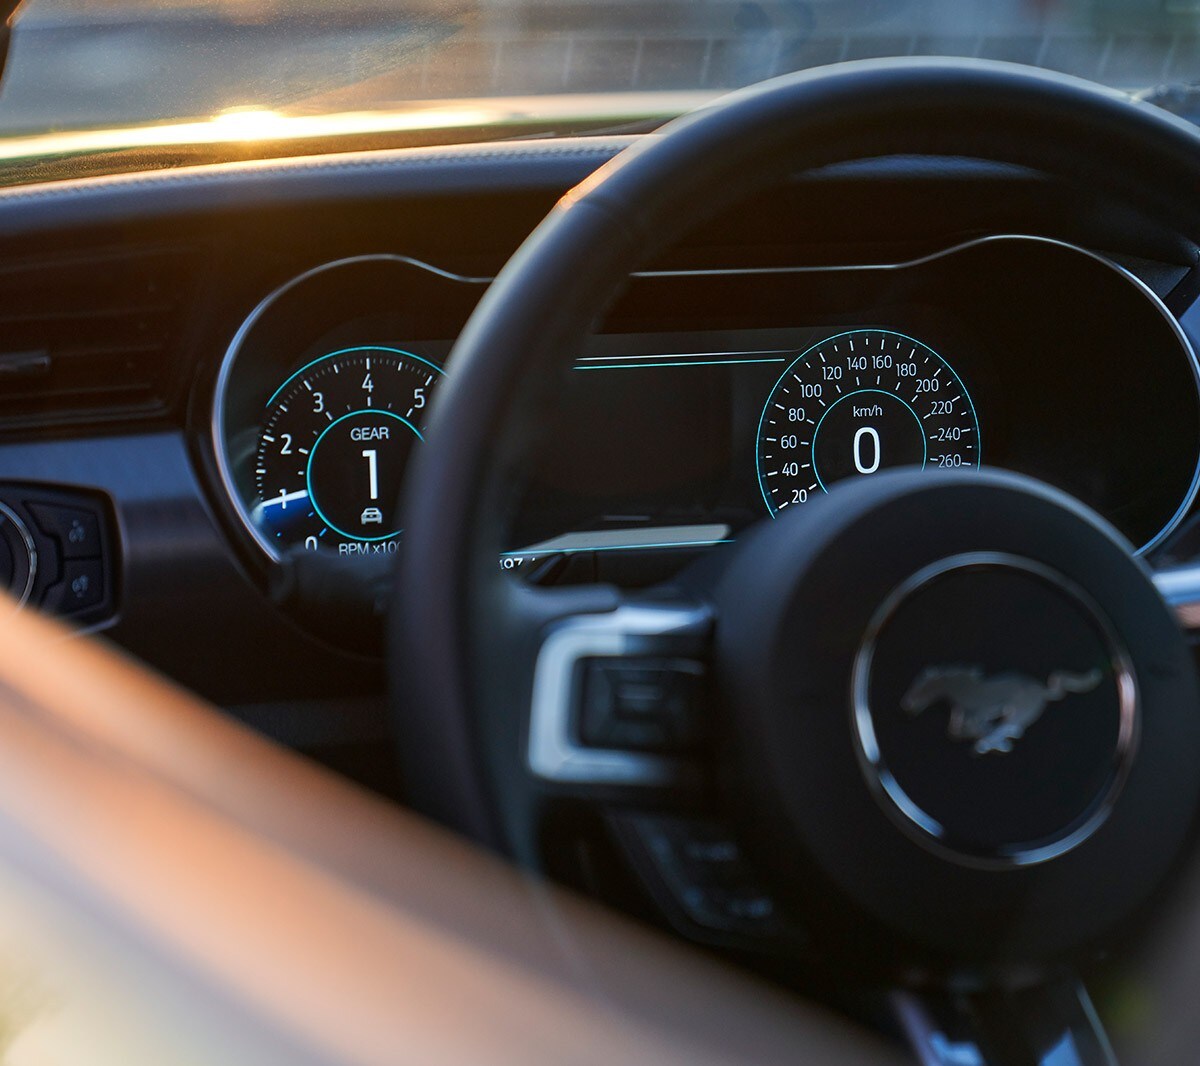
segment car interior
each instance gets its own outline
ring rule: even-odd
[[[0,189],[0,568],[9,599],[0,635],[0,907],[89,975],[77,999],[102,1040],[53,1033],[51,1062],[914,1062],[945,1066],[1195,1061],[1200,1045],[1192,1004],[1200,965],[1200,711],[1195,644],[1200,602],[1200,128],[1152,103],[1061,72],[987,58],[887,55],[789,72],[705,101],[675,117],[396,146],[340,139],[160,163],[145,155],[33,162]]]

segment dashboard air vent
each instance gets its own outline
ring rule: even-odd
[[[103,249],[11,261],[0,266],[0,429],[6,430],[103,421],[134,416],[149,417],[164,412],[178,391],[179,362],[170,358],[171,346],[179,338],[195,280],[196,250],[181,247]]]

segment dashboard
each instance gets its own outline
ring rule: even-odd
[[[396,503],[438,393],[454,375],[453,342],[496,272],[561,194],[627,145],[630,139],[589,138],[221,166],[1,191],[0,500],[28,529],[41,569],[14,569],[35,604],[57,605],[84,572],[101,595],[72,619],[269,734],[378,784],[390,774],[385,668],[368,631],[380,622],[329,606],[330,626],[315,627],[280,590],[299,560],[330,562],[325,584],[370,589],[404,538]],[[497,564],[521,581],[651,585],[781,510],[813,506],[835,483],[899,465],[970,469],[981,464],[1020,471],[1057,485],[1106,516],[1149,561],[1193,556],[1200,425],[1196,356],[1196,248],[1124,207],[1027,172],[954,160],[877,160],[824,171],[704,223],[669,253],[645,264],[599,322],[559,387],[512,495],[507,542]],[[95,550],[75,550],[62,517],[82,516]],[[40,525],[30,505],[58,508]]]

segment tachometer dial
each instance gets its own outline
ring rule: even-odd
[[[422,426],[429,399],[443,371],[425,359],[397,349],[370,346],[343,349],[309,363],[286,379],[269,399],[256,452],[254,469],[256,496],[249,516],[264,538],[282,551],[299,544],[313,551],[326,546],[347,555],[396,550],[400,531],[396,524],[397,503],[409,455],[422,439]]]
[[[867,329],[838,334],[811,347],[790,364],[769,394],[759,425],[757,447],[758,476],[763,498],[772,516],[787,507],[806,503],[843,479],[866,476],[896,466],[975,468],[980,464],[979,424],[971,397],[952,367],[927,345],[891,330]]]

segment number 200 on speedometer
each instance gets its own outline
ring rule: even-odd
[[[760,420],[756,455],[759,483],[766,506],[774,516],[787,507],[807,503],[841,480],[869,475],[898,465],[949,469],[980,466],[979,426],[973,401],[958,375],[944,359],[922,342],[886,329],[865,329],[838,334],[809,348],[791,363],[770,392]]]

